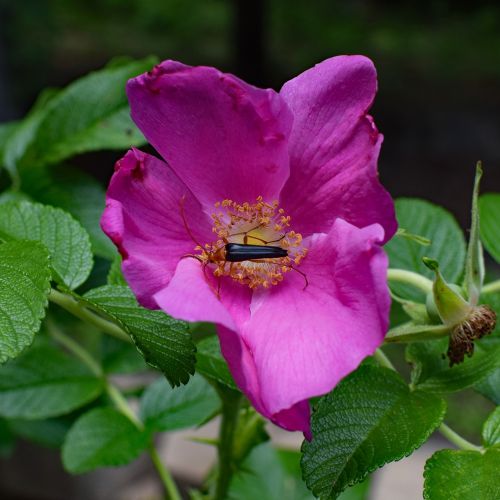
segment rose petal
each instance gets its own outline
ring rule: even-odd
[[[262,402],[261,397],[262,391],[253,356],[251,351],[238,333],[222,326],[218,326],[218,332],[222,353],[238,386],[248,398],[255,409],[267,418],[271,420],[277,425],[290,431],[302,431],[307,439],[311,439],[310,426],[310,410],[308,401],[302,401],[289,408],[272,415]]]
[[[157,305],[168,314],[178,319],[193,322],[213,322],[231,329],[235,329],[236,321],[241,322],[248,318],[250,308],[251,292],[249,288],[241,286],[229,279],[224,279],[224,289],[221,284],[220,300],[217,296],[217,289],[218,285],[211,269],[207,269],[204,273],[203,265],[195,259],[185,258],[178,263],[174,276],[166,287],[155,294],[154,299]],[[228,302],[221,300],[226,295]]]
[[[309,285],[304,290],[305,282],[299,273],[289,272],[283,283],[269,290],[255,293],[252,302],[250,320],[239,327],[241,341],[252,355],[260,394],[256,396],[269,414],[275,415],[311,397],[327,393],[345,376],[356,368],[365,357],[372,354],[382,342],[387,329],[390,300],[386,281],[387,259],[379,244],[383,237],[383,230],[378,224],[359,229],[340,219],[335,222],[329,234],[316,234],[308,241],[309,252],[299,269],[307,275]],[[237,362],[233,364],[232,370],[238,370]]]
[[[377,163],[382,137],[378,132],[371,117],[366,114],[373,101],[377,85],[375,68],[370,60],[361,56],[339,56],[327,60],[306,71],[285,84],[280,92],[294,114],[294,122],[290,141],[290,176],[281,195],[282,206],[292,217],[293,228],[304,236],[317,232],[327,232],[338,216],[360,228],[378,222],[384,227],[386,241],[391,238],[397,227],[392,199],[379,182],[377,174]]]
[[[203,212],[201,206],[188,189],[163,161],[134,149],[128,152],[117,164],[107,192],[106,207],[101,220],[101,226],[103,230],[117,246],[123,258],[122,270],[127,281],[142,305],[152,308],[158,307],[151,297],[158,291],[166,286],[172,277],[180,258],[184,255],[192,253],[196,245],[192,240],[182,220],[180,203],[183,199],[185,216],[194,238],[201,242],[209,241],[213,236],[211,229],[211,222]]]
[[[209,67],[190,67],[169,60],[155,67],[152,71],[129,81],[127,88],[133,119],[151,144],[156,148],[204,206],[207,212],[211,213],[214,203],[229,198],[237,202],[253,202],[258,195],[270,201],[278,198],[279,193],[289,174],[287,143],[292,121],[291,114],[281,97],[272,90],[262,90],[249,85],[233,76]]]

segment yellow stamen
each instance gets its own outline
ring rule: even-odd
[[[302,236],[294,231],[286,231],[290,226],[291,217],[286,215],[283,209],[279,207],[278,200],[267,204],[260,195],[254,203],[245,202],[241,204],[228,199],[215,203],[216,212],[210,215],[214,224],[212,230],[217,237],[216,241],[206,244],[204,248],[197,247],[196,250],[201,251],[200,260],[206,264],[215,266],[213,273],[216,277],[229,276],[236,281],[253,289],[260,287],[268,288],[281,282],[285,274],[300,264],[308,250],[302,246]],[[279,246],[287,251],[287,257],[270,258],[230,263],[221,258],[216,258],[227,243]]]

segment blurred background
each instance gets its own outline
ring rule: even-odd
[[[393,195],[421,196],[443,204],[454,212],[463,226],[467,224],[469,197],[475,161],[482,158],[485,166],[484,191],[498,189],[500,181],[500,3],[493,1],[460,2],[449,0],[417,0],[401,2],[374,0],[316,0],[312,2],[288,0],[24,0],[16,2],[0,0],[0,122],[21,117],[29,108],[40,90],[49,86],[62,86],[91,70],[99,68],[116,55],[140,57],[151,54],[164,58],[174,58],[189,64],[213,65],[237,75],[256,85],[279,89],[283,82],[319,61],[336,54],[361,53],[373,59],[379,71],[379,93],[373,111],[378,126],[385,136],[380,168],[382,180]],[[105,180],[110,172],[114,155],[92,155],[92,162],[84,158],[80,163]]]
[[[20,118],[29,110],[42,88],[63,86],[94,69],[100,68],[115,56],[142,57],[153,53],[161,59],[172,58],[193,65],[212,65],[237,75],[255,85],[279,89],[284,82],[323,59],[338,54],[365,54],[375,61],[379,76],[379,93],[372,111],[378,127],[386,135],[380,163],[380,177],[392,195],[422,197],[443,205],[452,211],[464,228],[468,227],[471,194],[475,161],[482,159],[485,169],[483,191],[500,191],[500,4],[496,1],[461,2],[448,0],[416,0],[401,2],[374,0],[318,0],[306,2],[295,0],[106,0],[0,0],[0,123]],[[78,498],[69,493],[72,483],[61,473],[57,453],[41,452],[43,460],[35,460],[31,467],[35,470],[42,462],[48,468],[30,479],[35,485],[48,482],[38,494],[17,492],[12,498],[58,498],[53,491],[68,491],[61,498]],[[452,421],[458,431],[474,440],[481,421],[490,408],[484,406],[484,400],[470,391],[467,395],[468,418],[462,418],[463,399],[450,399]],[[105,184],[110,177],[118,152],[100,152],[83,155],[73,162]],[[9,484],[19,484],[19,480],[11,480],[33,446],[21,450],[8,465],[0,461],[0,476]],[[404,498],[420,498],[420,490],[413,496]],[[59,482],[55,490],[53,480],[56,476]]]

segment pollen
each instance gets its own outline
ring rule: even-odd
[[[279,207],[278,201],[266,202],[259,196],[254,203],[238,203],[228,199],[215,203],[215,210],[211,216],[213,223],[212,230],[216,240],[196,249],[199,260],[206,266],[212,269],[215,277],[227,276],[240,283],[253,289],[261,287],[266,288],[279,284],[287,273],[298,268],[308,251],[303,245],[302,236],[290,228],[291,222],[291,217],[286,215],[283,209]],[[246,245],[257,245],[279,247],[286,250],[287,255],[283,257],[251,259],[240,262],[228,262],[225,257],[225,246],[230,243]]]

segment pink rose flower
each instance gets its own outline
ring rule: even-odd
[[[386,282],[387,259],[381,245],[393,236],[397,226],[392,199],[377,180],[377,161],[382,139],[368,113],[376,92],[376,72],[371,60],[361,56],[342,56],[328,59],[287,82],[279,93],[254,87],[233,76],[209,67],[192,67],[168,60],[129,82],[127,88],[133,120],[164,160],[132,148],[118,163],[109,186],[102,228],[117,246],[123,258],[122,269],[126,279],[141,304],[187,321],[216,322],[223,354],[239,387],[259,412],[285,429],[303,431],[310,438],[308,398],[327,393],[381,344],[387,329],[390,299]],[[228,263],[227,243],[273,246],[282,256]]]

